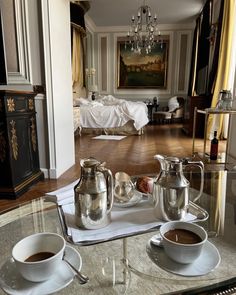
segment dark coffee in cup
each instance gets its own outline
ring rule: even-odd
[[[167,239],[177,243],[184,244],[194,244],[202,242],[202,239],[195,233],[189,230],[183,229],[172,229],[165,233],[164,235]]]
[[[55,254],[51,252],[40,252],[35,254],[34,254],[28,257],[25,261],[26,262],[34,262],[44,260],[49,258],[53,256]]]

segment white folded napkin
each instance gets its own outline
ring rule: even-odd
[[[107,240],[118,237],[123,236],[127,236],[131,235],[135,233],[140,233],[155,228],[157,228],[165,222],[157,219],[154,215],[153,208],[147,200],[144,200],[134,207],[124,208],[119,208],[113,207],[111,214],[111,223],[105,227],[100,229],[92,230],[80,229],[76,226],[75,221],[75,209],[73,203],[61,206],[64,213],[66,226],[67,226],[67,233],[72,239],[74,243],[91,242],[98,242],[103,240]],[[197,218],[189,212],[186,217],[186,221],[191,221]]]
[[[92,230],[80,229],[76,226],[74,216],[75,211],[74,204],[67,204],[62,206],[65,218],[65,222],[67,226],[67,234],[72,237],[74,243],[101,241],[102,240],[108,240],[117,237],[125,235],[129,235],[133,233],[137,233],[153,228],[164,223],[156,220],[153,214],[153,208],[151,208],[147,201],[142,201],[138,205],[134,207],[124,208],[113,208],[111,212],[111,223],[105,227],[100,229]]]
[[[105,227],[100,229],[92,230],[80,229],[76,226],[75,221],[74,192],[74,186],[78,183],[79,179],[57,190],[45,194],[45,199],[52,201],[60,205],[65,217],[65,225],[67,229],[67,235],[71,237],[74,243],[81,243],[85,242],[89,243],[102,241],[120,237],[121,236],[126,236],[147,231],[154,228],[158,228],[165,221],[159,220],[155,217],[153,207],[148,200],[143,200],[133,207],[123,208],[113,207],[111,213],[111,223]],[[188,221],[192,221],[196,219],[196,216],[188,213],[185,220]]]
[[[73,182],[59,189],[45,194],[45,199],[51,201],[55,202],[59,205],[61,205],[74,202],[74,186],[78,183],[79,179],[78,179]]]

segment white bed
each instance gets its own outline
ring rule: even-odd
[[[108,95],[92,101],[88,99],[80,98],[74,101],[76,105],[74,108],[74,129],[75,131],[79,130],[80,133],[92,133],[99,134],[103,133],[108,134],[143,134],[143,128],[148,122],[148,113],[147,106],[142,102],[137,102],[129,101],[122,99],[118,99],[110,95]]]

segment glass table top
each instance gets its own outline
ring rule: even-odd
[[[224,285],[226,280],[236,281],[236,228],[236,173],[224,171],[205,172],[204,192],[197,204],[206,210],[209,215],[208,219],[199,223],[208,231],[209,246],[197,270],[197,277],[191,266],[187,273],[183,271],[183,266],[177,266],[169,265],[170,270],[164,270],[166,259],[160,249],[150,243],[150,239],[157,234],[158,230],[87,246],[71,244],[80,254],[82,258],[82,272],[88,275],[90,279],[89,283],[81,286],[75,276],[74,281],[60,289],[54,290],[56,294],[172,294],[209,294],[203,289],[198,289],[207,287],[208,291],[212,286]],[[15,243],[25,236],[38,232],[56,232],[65,236],[56,204],[47,201],[42,197],[0,214],[0,262],[1,268],[11,256],[11,250]],[[200,177],[198,173],[193,172],[187,175],[193,190],[199,188]],[[11,294],[27,294],[19,291],[22,286],[16,286]],[[218,249],[221,258],[218,262],[215,247]],[[3,275],[0,269],[0,285]],[[204,274],[206,265],[209,272]],[[6,294],[1,289],[0,294]]]

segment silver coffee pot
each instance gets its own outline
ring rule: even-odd
[[[218,101],[216,107],[217,109],[226,110],[231,110],[232,108],[233,99],[231,91],[227,90],[221,90],[219,94]]]
[[[204,167],[203,163],[200,161],[190,161],[187,159],[180,159],[176,157],[168,157],[160,155],[155,155],[154,158],[160,162],[161,169],[159,174],[154,182],[153,189],[153,194],[154,210],[155,216],[159,219],[167,221],[178,220],[183,220],[187,212],[190,201],[195,202],[199,199],[203,191],[204,177],[203,173]],[[196,197],[192,201],[190,198],[190,194],[189,190],[190,184],[184,175],[183,171],[183,167],[192,166],[196,166],[200,168],[201,176],[200,190]]]
[[[111,219],[110,213],[113,205],[113,178],[112,174],[110,170],[104,167],[105,163],[102,163],[95,159],[96,158],[89,158],[80,160],[81,170],[81,175],[80,179],[78,183],[74,188],[75,214],[75,220],[76,224],[79,228],[88,229],[98,229],[104,227],[110,223]]]

